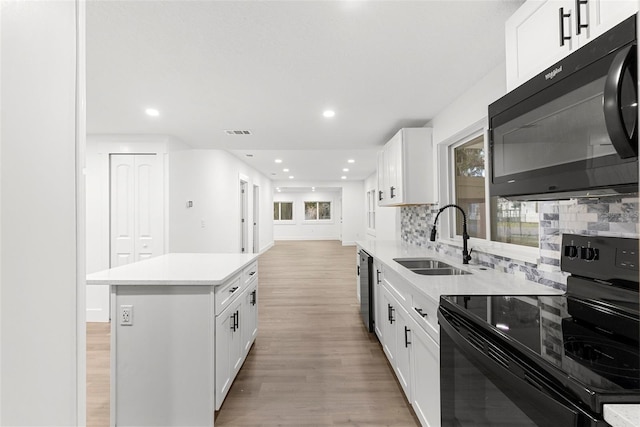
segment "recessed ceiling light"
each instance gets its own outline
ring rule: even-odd
[[[315,191],[315,187],[310,188],[313,190],[311,191]]]
[[[147,108],[146,110],[145,108],[145,113],[150,116],[155,117],[159,116],[159,110],[152,108]]]
[[[253,154],[246,154],[246,157],[253,157]]]
[[[350,170],[347,168],[343,168],[343,172],[347,172]]]
[[[294,176],[290,175],[292,176],[289,176],[289,179],[294,179]]]
[[[355,160],[354,159],[350,159],[349,158],[348,163],[355,163]]]
[[[331,110],[326,110],[323,112],[323,116],[326,118],[331,118],[335,116],[335,111]]]
[[[348,178],[346,176],[342,176],[341,179],[345,180]]]
[[[289,172],[289,169],[288,168],[284,168],[283,171],[284,172]]]
[[[282,160],[280,159],[275,159],[275,163],[282,163]]]

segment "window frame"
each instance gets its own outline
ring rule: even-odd
[[[303,200],[302,204],[303,220],[303,224],[334,224],[334,204],[332,200]],[[321,203],[329,203],[330,219],[318,219],[319,212],[318,205]],[[316,219],[306,219],[306,203],[315,203],[317,210],[316,214]]]
[[[494,241],[492,240],[491,217],[491,208],[489,188],[490,175],[489,158],[489,138],[488,119],[486,115],[485,117],[447,138],[437,144],[437,155],[440,165],[447,165],[439,168],[438,173],[439,182],[438,191],[440,201],[439,206],[444,206],[451,203],[455,203],[455,162],[454,149],[482,135],[484,139],[485,161],[485,219],[486,239],[470,237],[468,243],[470,249],[475,248],[479,251],[531,263],[538,263],[540,255],[540,245],[532,247]],[[462,237],[455,234],[455,209],[449,209],[440,215],[437,226],[438,232],[438,237],[437,241],[462,248]]]
[[[279,215],[281,218],[281,204],[286,203],[292,204],[291,205],[291,210],[292,218],[291,220],[273,219],[275,225],[276,224],[295,224],[295,208],[294,210],[295,205],[294,201],[286,200],[274,200],[273,203],[275,204],[279,204]]]

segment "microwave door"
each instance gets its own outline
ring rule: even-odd
[[[624,159],[638,156],[638,124],[637,113],[638,97],[636,83],[636,44],[632,44],[619,52],[616,56],[611,65],[605,82],[603,107],[605,121],[611,142],[619,156]]]

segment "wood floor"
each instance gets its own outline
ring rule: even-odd
[[[415,426],[419,425],[401,390],[376,338],[366,332],[359,316],[359,308],[355,293],[356,250],[354,246],[344,247],[337,241],[279,241],[259,259],[259,330],[258,337],[215,420],[215,426],[320,426],[343,425],[366,426]],[[107,426],[109,419],[108,356],[109,332],[106,324],[88,324],[88,373],[88,426]]]

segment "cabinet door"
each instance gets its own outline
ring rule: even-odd
[[[242,329],[243,355],[246,356],[252,344],[257,336],[258,328],[258,283],[256,278],[253,284],[249,286],[243,298],[242,321],[241,323]]]
[[[411,372],[412,390],[412,405],[417,416],[420,420],[422,425],[431,427],[440,426],[440,396],[439,345],[424,331],[414,323],[414,325],[411,336],[412,358],[412,368]]]
[[[388,202],[393,204],[402,203],[402,194],[403,189],[402,176],[403,171],[402,164],[403,160],[402,153],[402,131],[400,131],[386,144],[384,156],[387,167],[388,180],[386,189],[388,196]]]
[[[413,326],[407,311],[403,307],[398,304],[395,314],[396,320],[396,326],[395,367],[396,375],[409,402],[411,402],[411,359]]]
[[[638,2],[635,0],[590,0],[587,5],[581,6],[580,17],[581,23],[587,25],[586,29],[583,29],[585,41],[581,40],[582,45],[592,40],[602,34],[638,11]]]
[[[395,314],[398,304],[388,290],[383,285],[382,290],[382,301],[383,313],[382,332],[383,338],[382,343],[383,349],[391,365],[395,366],[396,327],[395,322],[396,315]]]
[[[387,188],[388,179],[387,166],[385,160],[384,150],[379,152],[378,151],[377,160],[377,195],[376,195],[378,206],[383,206],[387,203],[388,195]]]
[[[374,259],[374,279],[374,329],[376,334],[381,342],[383,337],[382,328],[385,320],[384,313],[385,313],[382,298],[382,291],[383,269],[382,264],[378,261]]]
[[[569,54],[571,50],[578,47],[578,41],[575,31],[575,21],[574,0],[548,0],[544,1],[528,1],[509,18],[505,24],[506,38],[507,92],[518,86]],[[567,40],[561,44],[561,27]],[[561,8],[566,16],[560,21]]]
[[[231,304],[220,314],[216,318],[215,341],[215,356],[216,410],[219,409],[242,362],[242,348],[241,319],[239,314],[243,299],[241,298]]]

